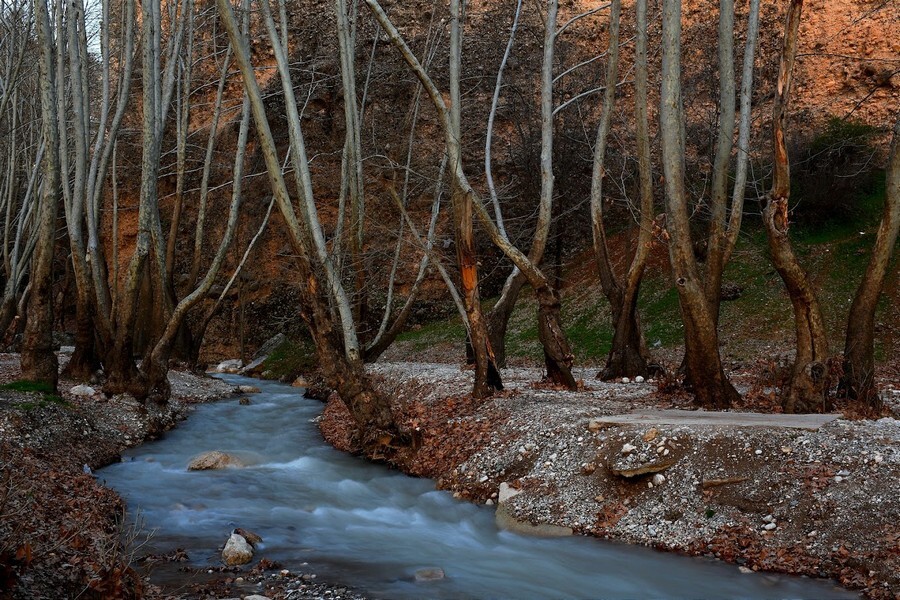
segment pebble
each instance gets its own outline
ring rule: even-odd
[[[777,524],[773,522],[772,522],[765,524],[763,528],[767,531],[771,531],[777,528]]]
[[[658,473],[653,476],[652,481],[653,485],[658,486],[663,484],[666,480],[665,476],[659,473]]]
[[[640,376],[636,376],[634,380],[636,384],[637,383],[642,383],[645,381],[644,377]]]
[[[755,455],[759,456],[760,455],[763,453],[761,449],[757,449],[756,451],[755,449]]]
[[[627,444],[624,444],[621,450],[622,455],[623,454],[628,454],[636,450],[636,446],[633,445],[629,443],[625,443]]]
[[[621,381],[623,384],[627,384],[630,383],[630,379],[627,377],[623,377],[621,380]]]

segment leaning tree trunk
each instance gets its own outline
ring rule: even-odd
[[[32,291],[27,305],[26,322],[21,355],[22,374],[24,379],[47,383],[56,391],[58,379],[58,365],[52,341],[53,313],[52,267],[61,175],[57,152],[53,151],[58,145],[54,66],[53,61],[53,35],[51,31],[46,0],[35,0],[34,5],[39,51],[40,86],[43,139],[46,149],[43,166],[44,173],[43,190],[38,221],[38,240],[32,264],[31,281]]]
[[[793,306],[796,338],[796,355],[789,382],[782,399],[784,411],[790,413],[827,410],[826,395],[830,382],[827,362],[830,356],[825,328],[819,304],[810,280],[793,251],[788,234],[789,228],[788,202],[790,191],[789,162],[785,140],[785,121],[797,49],[803,0],[790,0],[773,110],[774,173],[772,189],[768,195],[763,217],[768,239],[768,245],[773,264],[784,282]]]
[[[353,326],[351,315],[345,317],[347,304],[340,282],[325,276],[328,287],[323,291],[317,272],[328,268],[311,230],[319,223],[300,223],[288,193],[260,89],[251,63],[248,40],[239,32],[230,0],[217,0],[217,6],[231,42],[249,100],[260,148],[274,196],[287,226],[292,246],[297,255],[298,274],[301,284],[301,312],[313,337],[322,368],[330,385],[335,388],[357,424],[362,445],[369,448],[394,444],[402,439],[393,417],[389,399],[377,394],[365,375],[363,362],[354,335],[347,328]],[[301,179],[306,202],[314,207],[311,180],[296,107],[288,102],[290,127],[296,155],[298,171],[294,176]],[[287,63],[284,49],[273,32],[274,28],[268,6],[263,3],[262,11],[279,68],[285,71]],[[336,329],[329,307],[330,300],[342,304],[340,329]],[[293,95],[290,80],[282,82],[286,99]],[[310,210],[303,215],[311,220],[316,215]],[[314,266],[312,259],[323,262]]]
[[[560,322],[560,304],[558,294],[549,281],[533,261],[512,244],[500,231],[485,206],[470,185],[462,167],[461,150],[453,115],[433,81],[413,54],[377,0],[365,0],[368,6],[387,33],[390,40],[425,88],[439,116],[447,145],[448,159],[454,180],[455,192],[465,196],[463,215],[470,215],[473,209],[493,242],[527,277],[534,290],[539,303],[539,318],[538,329],[540,340],[544,348],[548,375],[554,383],[564,385],[570,389],[577,389],[577,383],[571,373],[574,358]],[[476,345],[476,337],[471,333],[477,331],[479,343],[487,344],[487,340],[480,342],[481,336],[485,336],[480,306],[474,305],[469,315],[470,323],[470,338],[473,342],[476,356],[491,349],[479,350]],[[460,263],[463,274],[463,288],[475,287],[474,299],[477,300],[477,273],[473,254],[466,259],[472,264]],[[459,54],[451,50],[451,55],[456,57],[451,63],[458,62]],[[458,86],[458,78],[451,77],[451,82],[456,79],[456,85],[451,85],[451,91]],[[477,317],[477,322],[472,321],[473,314]],[[497,364],[491,359],[491,366]],[[451,93],[451,100],[456,94]],[[476,378],[476,389],[479,382]],[[474,254],[474,244],[471,249]]]
[[[660,104],[660,127],[662,136],[662,155],[667,207],[667,230],[670,237],[669,252],[685,330],[685,351],[688,358],[686,365],[697,402],[706,407],[727,408],[740,397],[725,374],[721,361],[716,321],[706,296],[692,244],[684,178],[684,118],[681,94],[681,3],[677,0],[664,0],[662,20],[662,82]]]
[[[850,398],[860,401],[875,411],[881,410],[882,402],[877,392],[874,377],[874,350],[875,312],[900,229],[900,117],[894,127],[889,163],[887,169],[886,195],[883,213],[867,270],[854,298],[849,314],[845,342],[843,374],[840,383],[841,391]]]

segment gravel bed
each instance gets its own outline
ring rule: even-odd
[[[423,440],[416,450],[396,458],[398,466],[410,473],[434,477],[439,486],[478,503],[502,504],[503,511],[521,523],[555,525],[582,534],[730,561],[743,570],[765,570],[834,578],[872,598],[900,598],[900,421],[892,417],[870,420],[837,419],[815,431],[765,426],[688,425],[609,425],[593,419],[637,409],[673,408],[673,399],[657,392],[654,382],[605,383],[589,379],[593,372],[579,372],[590,388],[583,392],[560,391],[540,384],[540,369],[519,368],[503,370],[505,391],[485,401],[461,401],[471,389],[472,372],[447,364],[389,363],[373,365],[369,370]],[[348,439],[337,434],[345,413],[333,398],[322,422],[323,433],[339,447]],[[896,411],[895,386],[887,385],[886,394]]]

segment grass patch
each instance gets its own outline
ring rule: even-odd
[[[649,347],[670,346],[680,344],[683,339],[683,328],[681,317],[678,293],[674,286],[667,279],[660,277],[649,277],[644,279],[638,304],[646,341]]]
[[[414,351],[422,351],[435,344],[442,343],[458,343],[466,339],[466,330],[461,320],[457,317],[440,320],[425,324],[419,327],[405,331],[398,335],[397,340],[411,343]]]
[[[30,394],[38,394],[37,399],[25,401],[18,403],[18,407],[26,411],[31,411],[36,409],[49,407],[55,405],[70,409],[72,405],[60,396],[54,393],[52,386],[45,382],[39,382],[27,380],[18,380],[0,385],[0,389]]]
[[[292,380],[304,373],[309,373],[316,368],[316,356],[315,349],[312,343],[307,341],[297,342],[286,340],[272,351],[262,365],[262,372],[268,378],[278,380]]]
[[[0,385],[0,389],[22,392],[34,392],[46,394],[52,394],[54,391],[51,385],[45,382],[32,381],[28,380],[18,380]]]

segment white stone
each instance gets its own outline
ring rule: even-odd
[[[621,380],[621,381],[623,384],[627,384],[630,383],[630,379],[627,377],[623,377]]]
[[[655,486],[659,486],[663,484],[666,480],[665,476],[659,473],[658,473],[653,476],[652,481],[652,482]]]
[[[517,495],[522,493],[522,490],[514,488],[507,483],[506,482],[502,482],[499,487],[498,498],[498,503],[503,503]]]
[[[623,454],[628,454],[636,450],[636,446],[633,445],[629,443],[625,443],[627,444],[624,444],[621,450],[622,455]]]
[[[777,525],[776,523],[772,522],[766,524],[763,528],[767,531],[771,531],[775,529],[776,529]]]
[[[245,538],[237,534],[233,533],[230,537],[223,550],[222,554],[222,558],[227,566],[234,566],[246,564],[252,560],[253,554],[252,548]]]
[[[644,377],[639,375],[640,376],[636,376],[634,380],[636,384],[637,383],[642,383],[645,381]]]
[[[739,566],[738,569],[740,573],[745,574],[750,574],[754,572],[753,570],[747,567],[743,566]]]
[[[220,373],[236,373],[242,368],[243,364],[240,359],[231,359],[220,362],[213,371]]]
[[[76,385],[70,389],[70,393],[74,396],[81,397],[90,397],[96,394],[96,390],[90,386],[84,385]]]

